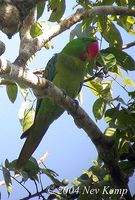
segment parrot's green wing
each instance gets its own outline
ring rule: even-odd
[[[57,58],[57,54],[55,54],[48,62],[46,66],[45,71],[43,77],[50,81],[52,81],[56,73],[56,66]]]
[[[43,76],[45,78],[50,81],[53,81],[54,76],[55,78],[56,70],[57,54],[55,54],[48,62],[45,68],[45,70]],[[36,106],[35,117],[36,117],[39,110],[42,102],[44,100],[42,99],[38,99],[37,102]],[[22,139],[28,136],[29,132],[30,132],[29,129],[27,130],[21,135],[21,139]]]
[[[57,54],[55,54],[48,62],[45,68],[45,70],[43,76],[45,78],[50,81],[53,81],[54,78],[56,73],[56,66],[57,58]],[[35,115],[36,116],[41,104],[42,100],[43,99],[38,99],[37,101]],[[22,135],[21,138],[23,138]]]

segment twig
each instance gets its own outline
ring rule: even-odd
[[[83,81],[85,83],[91,81],[100,76],[102,71],[103,71],[103,68],[102,68],[92,76],[87,78]]]
[[[11,176],[11,179],[14,180],[19,184],[28,192],[28,193],[30,197],[31,193],[21,182],[17,180],[18,176],[14,177],[16,176]]]
[[[44,69],[40,69],[38,70],[33,70],[34,75],[35,74],[39,74],[37,75],[41,74],[41,75],[45,73],[46,70]]]
[[[131,47],[135,46],[135,41],[132,42],[124,45],[122,47],[123,51],[125,49],[127,49]]]
[[[0,81],[0,85],[16,85],[16,83],[14,82],[2,79]]]
[[[128,90],[117,81],[116,78],[115,78],[109,74],[107,75],[110,76],[122,89],[124,89],[125,92],[128,93]]]
[[[44,189],[39,192],[37,192],[33,194],[32,194],[29,196],[23,198],[20,200],[26,200],[31,199],[38,196],[42,196],[43,193],[47,193],[48,187]]]

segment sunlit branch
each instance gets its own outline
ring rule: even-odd
[[[123,51],[125,49],[127,49],[131,47],[135,46],[135,41],[132,42],[124,45],[122,47]]]
[[[45,44],[53,38],[65,31],[71,27],[75,24],[86,18],[92,18],[96,16],[115,15],[131,16],[135,16],[135,8],[131,8],[119,6],[98,6],[93,8],[89,10],[82,9],[79,9],[72,15],[66,18],[58,24],[51,27],[46,27],[46,28],[43,34],[34,39],[30,38],[25,41],[24,39],[23,42],[23,47],[24,48],[20,47],[20,53],[18,57],[15,62],[16,64],[21,65],[25,65],[29,58],[42,48],[46,45]]]

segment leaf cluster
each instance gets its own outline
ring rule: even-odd
[[[46,167],[42,161],[42,163],[43,167],[40,167],[40,166],[36,160],[35,158],[31,157],[29,161],[25,164],[24,168],[19,171],[16,168],[16,160],[9,162],[8,159],[6,159],[4,165],[1,166],[1,170],[2,170],[5,183],[8,194],[9,195],[11,194],[12,188],[13,187],[12,180],[16,181],[22,188],[28,192],[28,197],[24,198],[25,199],[30,199],[37,196],[40,198],[41,196],[43,199],[47,199],[49,200],[55,197],[56,197],[61,200],[63,200],[62,193],[62,188],[68,185],[69,183],[68,179],[64,179],[61,181],[57,178],[58,176],[58,174],[54,171]],[[34,182],[35,186],[36,193],[35,194],[31,194],[30,188],[29,190],[25,185],[27,181],[31,181]],[[50,180],[53,183],[46,187],[43,186],[43,180],[47,178],[44,176],[47,176]]]

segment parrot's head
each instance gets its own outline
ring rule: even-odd
[[[82,52],[80,55],[80,59],[83,61],[88,60],[89,61],[95,58],[97,55],[99,51],[98,42],[96,41],[92,42],[94,43],[88,44],[88,45],[86,49],[86,51]]]
[[[84,38],[85,45],[84,49],[85,47],[85,49],[80,55],[80,59],[83,61],[87,60],[90,61],[94,59],[97,55],[99,51],[99,49],[98,42],[96,40],[88,39],[90,38]],[[85,40],[86,39],[86,42]]]
[[[69,42],[64,48],[62,52],[75,57],[80,58],[81,61],[90,61],[94,59],[98,53],[99,52],[99,48],[97,40],[91,38],[85,37],[82,37],[75,39]]]

